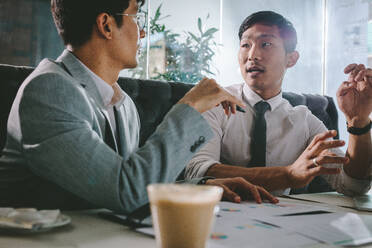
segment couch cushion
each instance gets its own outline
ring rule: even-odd
[[[6,132],[7,122],[10,110],[15,97],[19,87],[28,75],[33,71],[32,67],[15,66],[7,65],[0,65],[0,150],[2,150],[5,144],[6,136]]]
[[[181,83],[156,81],[154,80],[144,80],[128,78],[119,78],[118,83],[127,94],[132,98],[136,105],[141,120],[140,143],[140,147],[148,137],[154,132],[156,127],[160,124],[165,115],[170,109],[185,93],[191,89],[193,85]]]

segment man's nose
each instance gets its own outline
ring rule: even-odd
[[[248,56],[248,60],[252,61],[256,61],[261,59],[261,53],[259,48],[255,45],[254,45],[249,49]]]

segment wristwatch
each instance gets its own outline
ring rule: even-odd
[[[359,128],[353,127],[349,127],[347,121],[346,123],[347,127],[347,131],[351,134],[356,135],[361,135],[367,133],[372,127],[372,122],[370,119],[369,125],[368,123],[365,127]]]

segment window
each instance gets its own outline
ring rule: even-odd
[[[371,13],[372,1],[360,0],[327,0],[326,11],[327,9],[326,34],[326,49],[325,72],[326,72],[324,84],[325,88],[325,94],[332,96],[336,102],[336,92],[339,86],[342,82],[347,80],[347,76],[343,72],[345,66],[351,63],[359,63],[372,65],[369,58],[368,47],[368,41],[372,38],[372,34],[368,33],[370,14]],[[343,113],[339,110],[339,124],[340,138],[347,141],[348,135],[346,129],[345,119]],[[355,15],[349,13],[359,13]]]
[[[121,74],[122,75],[171,81],[179,81],[189,83],[197,83],[204,76],[216,77],[218,73],[216,60],[219,47],[220,5],[220,1],[212,0],[167,1],[155,0],[150,0],[145,10],[150,18],[150,25],[147,30],[147,36],[142,43],[142,47],[144,51],[140,57],[140,67],[146,69],[141,72],[136,69],[131,71],[126,71]]]

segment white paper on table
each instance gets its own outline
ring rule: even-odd
[[[217,217],[216,223],[214,226],[209,243],[211,248],[220,247],[236,248],[249,247],[266,248],[268,247],[283,248],[312,247],[320,243],[319,242],[304,236],[302,234],[287,230],[257,221],[250,219],[247,215],[242,215],[238,214],[230,216],[223,216]]]
[[[277,204],[265,203],[259,204],[252,202],[243,202],[238,204],[229,202],[222,202],[219,204],[220,208],[219,215],[222,216],[228,216],[235,215],[239,212],[239,216],[246,216],[250,217],[254,219],[258,219],[261,217],[286,215],[291,214],[301,213],[305,213],[319,211],[329,211],[329,208],[325,206],[314,205],[310,205],[311,203],[302,204],[300,203],[294,203],[291,201],[282,200]]]
[[[360,215],[352,213],[328,213],[330,214],[306,215],[281,217],[269,217],[263,218],[260,220],[270,223],[274,223],[284,229],[300,233],[320,242],[325,242],[334,245],[360,245],[372,242],[372,216],[368,215]]]
[[[222,202],[219,204],[220,210],[216,218],[215,224],[212,231],[209,243],[209,248],[227,247],[232,248],[236,247],[238,248],[250,246],[255,247],[274,247],[278,248],[303,247],[318,247],[319,242],[313,239],[307,237],[300,233],[284,229],[272,224],[263,223],[260,219],[267,217],[277,216],[285,214],[289,214],[318,211],[325,211],[329,209],[322,206],[312,206],[308,204],[301,204],[283,200],[278,204],[273,204],[267,203],[259,204],[252,202],[244,202],[239,204],[227,202]],[[154,230],[151,228],[138,228],[137,231],[154,236]]]
[[[332,205],[344,207],[350,207],[355,208],[354,203],[352,198],[348,196],[334,192],[326,192],[322,193],[306,194],[293,195],[289,195],[285,197],[296,199],[307,200],[323,203],[326,203],[330,205]]]
[[[277,248],[318,247],[318,242],[308,238],[298,233],[278,228],[255,221],[249,219],[248,217],[244,216],[244,218],[234,218],[218,217],[210,236],[207,248],[230,248],[253,247],[262,248],[273,247]],[[138,228],[137,231],[155,237],[154,229],[150,227],[146,228]]]

